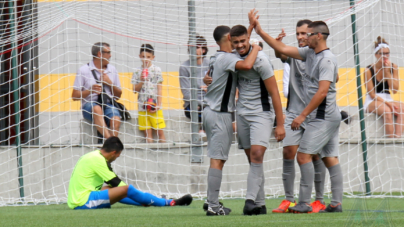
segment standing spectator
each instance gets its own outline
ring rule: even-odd
[[[162,95],[162,84],[163,80],[160,67],[154,65],[152,62],[155,58],[154,53],[154,48],[149,44],[143,44],[140,49],[139,57],[142,62],[141,68],[136,69],[132,78],[133,90],[135,93],[139,93],[138,98],[139,120],[139,130],[144,131],[147,143],[153,143],[153,131],[156,131],[158,138],[160,142],[166,142],[164,132],[162,129],[166,127],[162,110],[161,111]]]
[[[204,84],[203,79],[209,68],[209,59],[205,58],[208,51],[207,43],[206,39],[202,36],[196,36],[196,46],[197,64],[196,75],[191,75],[197,77],[198,89],[197,93],[198,93],[197,99],[198,103],[198,120],[200,124],[202,122],[202,118],[203,100],[205,96],[208,87]],[[179,72],[181,90],[183,95],[185,116],[191,120],[190,106],[191,96],[191,76],[190,59],[181,64]],[[205,137],[206,135],[201,124],[200,133],[201,137]]]
[[[399,89],[398,66],[390,61],[390,48],[387,42],[378,35],[375,47],[374,54],[375,52],[376,62],[368,66],[365,71],[365,80],[367,91],[366,99],[364,107],[367,112],[376,114],[379,116],[383,116],[385,123],[385,131],[386,137],[393,138],[401,137],[403,129],[403,121],[404,107],[403,103],[394,101],[391,96],[390,90],[395,94]],[[394,116],[396,116],[396,123],[394,127]]]
[[[97,42],[92,47],[91,53],[94,59],[81,67],[78,71],[73,86],[72,99],[76,101],[81,99],[81,108],[85,119],[94,123],[100,135],[106,138],[113,136],[118,136],[120,123],[121,123],[120,114],[119,110],[115,108],[110,101],[113,99],[119,99],[122,94],[121,86],[118,74],[116,68],[109,63],[111,56],[110,44],[103,42]],[[111,98],[102,104],[97,102],[99,95],[104,91]],[[102,143],[103,142],[101,138],[99,138],[98,143]],[[97,80],[93,77],[95,73]]]

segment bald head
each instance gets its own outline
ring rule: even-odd
[[[313,33],[322,33],[323,39],[326,40],[330,34],[329,31],[328,27],[326,23],[322,21],[315,21],[311,23],[310,23],[308,27],[313,29]]]

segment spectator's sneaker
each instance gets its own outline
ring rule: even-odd
[[[260,214],[267,214],[267,209],[265,205],[263,205],[262,207],[261,205]]]
[[[103,142],[103,135],[99,132],[97,130],[97,144],[103,144],[104,140]]]
[[[208,209],[208,204],[209,204],[207,200],[206,199],[203,205],[203,210],[206,212]],[[223,203],[221,202],[219,202],[220,206],[223,206]]]
[[[188,195],[185,195],[180,198],[172,200],[171,204],[169,205],[174,206],[187,206],[191,204],[193,200],[193,198],[190,194],[186,194]]]
[[[338,204],[334,206],[330,204],[323,210],[322,209],[319,213],[335,212],[343,212],[342,209],[342,207],[341,203],[338,203]]]
[[[310,204],[312,208],[312,213],[319,213],[321,211],[326,209],[326,207],[325,203],[318,200],[315,201]]]
[[[344,121],[344,123],[348,124],[346,125],[350,124],[351,120],[351,118],[346,111],[342,111],[340,112],[342,121]]]
[[[299,202],[298,204],[293,207],[289,207],[289,211],[292,213],[311,213],[312,211],[312,207],[307,203],[301,203]]]
[[[287,200],[283,200],[279,206],[278,208],[272,210],[272,213],[285,213],[289,212],[288,208],[290,207],[294,207],[296,204],[296,202],[291,202]]]
[[[225,208],[227,207],[220,206],[218,211],[216,212],[210,207],[208,207],[208,209],[206,213],[207,216],[211,216],[224,215],[222,216],[226,215],[229,215],[231,211],[231,209],[229,208]]]
[[[257,206],[253,200],[246,200],[245,203],[245,205],[243,209],[243,214],[246,215],[256,215],[260,214],[261,208],[261,206]]]

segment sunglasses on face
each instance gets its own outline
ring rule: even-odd
[[[380,53],[376,53],[379,55],[390,55],[390,52],[378,52]]]

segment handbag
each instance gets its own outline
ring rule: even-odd
[[[104,89],[104,87],[102,84],[102,92],[98,97],[97,102],[104,110],[104,108],[106,105],[107,104],[111,104],[116,108],[119,110],[121,119],[122,120],[126,121],[131,119],[131,115],[123,104],[118,102],[109,96],[107,94]],[[96,82],[99,81],[96,76],[95,70],[91,70],[91,71]]]

